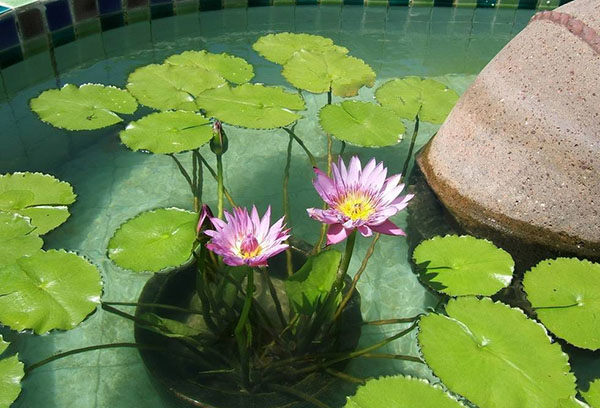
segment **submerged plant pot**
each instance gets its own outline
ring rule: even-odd
[[[218,374],[199,377],[198,373],[215,370],[217,359],[215,355],[207,351],[202,353],[195,351],[176,338],[169,338],[136,325],[135,330],[136,342],[154,349],[139,349],[142,359],[157,389],[177,406],[213,408],[272,408],[281,407],[306,408],[315,406],[287,392],[269,390],[255,393],[241,393],[237,382],[220,380]],[[195,264],[180,268],[165,274],[156,274],[146,284],[137,302],[171,305],[186,308],[195,307]],[[322,373],[312,373],[294,383],[280,384],[335,406],[344,405],[345,396],[354,393],[355,386],[330,375]],[[360,308],[360,296],[356,290],[341,316],[341,325],[335,351],[350,351],[355,349],[358,344],[362,319]],[[138,317],[145,313],[154,313],[166,318],[188,323],[201,320],[198,316],[151,307],[140,306],[135,310]],[[283,253],[269,261],[271,273],[275,278],[277,270],[284,271],[285,259]],[[294,251],[294,263],[302,265],[306,258],[301,251]],[[338,370],[343,368],[344,362],[334,367]]]

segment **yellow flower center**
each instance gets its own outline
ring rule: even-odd
[[[242,258],[247,259],[252,258],[257,256],[262,252],[262,248],[259,246],[257,246],[257,247],[249,251],[245,251],[242,249],[241,248],[240,253]]]
[[[371,203],[369,197],[359,193],[350,193],[338,204],[337,209],[352,220],[367,220],[374,211],[375,209]]]
[[[247,236],[243,238],[240,244],[240,256],[244,259],[254,258],[259,255],[262,251],[262,249],[255,237],[251,235],[247,235]]]

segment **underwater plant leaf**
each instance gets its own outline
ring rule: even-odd
[[[150,323],[146,325],[140,324],[137,325],[146,329],[170,338],[180,338],[197,336],[206,331],[205,330],[191,327],[184,323],[176,320],[165,318],[154,313],[145,313],[137,317]]]
[[[0,360],[0,407],[7,408],[17,399],[21,391],[21,387],[20,383],[24,375],[24,365],[18,359],[17,355],[16,355]]]
[[[310,257],[302,267],[285,281],[285,289],[292,306],[298,313],[309,315],[315,312],[317,306],[322,297],[328,294],[335,280],[338,268],[341,258],[341,253],[335,250],[326,250],[315,256]]]
[[[594,350],[600,349],[600,264],[574,258],[559,258],[540,262],[524,275],[523,284],[528,299],[535,310],[539,319],[555,335],[578,347]]]
[[[469,236],[448,235],[444,237],[436,237],[422,242],[414,250],[413,259],[421,276],[431,287],[439,292],[452,296],[479,295],[490,296],[509,285],[512,279],[514,264],[512,257],[505,251],[495,246],[489,241]]]
[[[94,311],[100,300],[102,285],[98,269],[84,258],[62,250],[52,250],[48,251],[40,251],[30,256],[20,258],[14,263],[0,269],[0,322],[16,330],[32,329],[36,334],[42,334],[54,329],[68,330],[73,328],[83,321],[85,317]]]
[[[420,319],[418,338],[422,356],[433,371],[451,391],[463,396],[481,408],[501,407],[556,407],[561,400],[569,401],[575,394],[575,377],[570,371],[568,356],[562,352],[559,344],[551,342],[543,326],[530,319],[520,310],[487,298],[459,297],[450,300],[446,307],[447,316],[432,313]]]
[[[42,235],[62,224],[70,216],[67,206],[75,201],[75,195],[70,184],[60,181],[52,176],[39,173],[19,172],[15,173],[0,175],[0,211],[21,215],[29,218],[36,234]]]
[[[405,131],[404,125],[394,112],[375,104],[357,101],[344,101],[339,104],[323,106],[319,114],[319,122],[324,131],[331,134],[340,140],[356,145],[368,147],[390,146],[399,143]]]
[[[4,212],[0,211],[0,268],[14,262],[20,257],[33,254],[41,249],[43,245],[43,241],[34,230],[28,219],[18,214]]]
[[[223,53],[219,54],[214,54],[203,50],[201,51],[186,51],[180,54],[173,55],[166,59],[165,63],[173,65],[178,65],[201,68],[205,70],[215,72],[225,79],[233,83],[239,84],[248,82],[254,77],[253,66],[242,58]]]
[[[182,65],[160,64],[152,64],[139,68],[129,75],[126,87],[133,96],[143,105],[160,110],[179,110],[194,111],[198,110],[194,102],[194,98],[205,90],[217,87],[225,83],[225,79],[217,73],[200,68]]]
[[[443,84],[431,79],[423,79],[413,76],[409,76],[402,79],[394,79],[387,82],[377,89],[375,93],[376,98],[381,105],[390,109],[397,113],[400,117],[412,120],[414,120],[419,111],[419,120],[436,124],[442,124],[457,101],[459,97],[457,93]]]
[[[225,86],[205,91],[196,98],[197,105],[206,111],[206,116],[215,118],[230,125],[256,129],[271,129],[286,126],[301,118],[299,114],[291,111],[299,111],[305,109],[304,101],[300,95],[288,92],[280,87],[266,86],[259,84],[244,84],[236,87]]]
[[[52,89],[44,91],[37,97],[30,101],[31,110],[35,112],[42,121],[50,124],[55,127],[70,130],[90,130],[102,128],[122,122],[122,118],[116,113],[131,114],[135,112],[138,105],[136,101],[127,91],[115,87],[98,84],[85,84],[78,87],[72,84],[68,84],[59,89]]]
[[[380,408],[384,407],[403,408],[462,408],[466,407],[438,386],[434,386],[424,379],[414,378],[407,376],[398,375],[396,376],[384,377],[368,380],[365,385],[359,387],[355,395],[349,397],[344,408]]]
[[[309,51],[324,52],[333,50],[341,54],[345,54],[349,51],[344,47],[338,46],[334,44],[332,39],[316,35],[301,33],[295,33],[283,32],[285,33],[269,34],[261,37],[252,45],[253,49],[266,59],[272,62],[282,65],[289,61],[296,52],[303,50]]]
[[[596,408],[600,407],[600,379],[597,379],[592,382],[589,385],[588,391],[584,392],[582,391],[581,393],[586,402],[591,405],[592,408]]]
[[[375,74],[371,67],[361,60],[336,51],[316,52],[301,50],[294,54],[290,60],[283,67],[282,74],[290,84],[297,88],[314,93],[320,93],[327,92],[331,89],[334,95],[344,97],[356,96],[360,88],[364,86],[372,87],[375,82]]]
[[[138,272],[146,271],[157,272],[181,265],[190,259],[196,238],[196,226],[199,214],[176,208],[161,208],[140,213],[135,217],[122,224],[109,241],[108,250],[108,257],[120,267]]]
[[[122,142],[133,151],[142,150],[157,154],[177,153],[197,148],[209,142],[213,135],[211,122],[200,114],[187,111],[170,111],[153,113],[129,124],[119,135]]]

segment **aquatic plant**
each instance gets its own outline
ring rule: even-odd
[[[389,218],[408,206],[413,195],[400,196],[421,120],[441,124],[459,96],[438,81],[413,77],[390,80],[375,91],[377,103],[342,100],[375,85],[375,73],[368,65],[328,38],[305,34],[278,33],[261,36],[252,47],[266,59],[282,66],[282,75],[296,90],[250,82],[255,74],[249,62],[232,55],[190,51],[171,56],[162,63],[140,67],[128,76],[126,90],[98,84],[72,85],[46,91],[31,101],[31,108],[45,123],[69,130],[88,130],[120,125],[142,104],[157,111],[123,125],[118,137],[131,150],[169,156],[191,189],[190,208],[155,208],[124,221],[107,244],[107,257],[124,270],[157,272],[146,288],[158,284],[165,293],[174,279],[183,279],[173,303],[103,301],[100,270],[82,256],[63,250],[43,250],[42,235],[66,222],[76,197],[69,184],[36,172],[0,175],[0,323],[17,331],[30,330],[38,334],[74,328],[97,308],[135,322],[135,330],[153,342],[101,344],[63,352],[26,367],[2,338],[0,343],[0,406],[8,406],[18,397],[23,376],[52,361],[91,350],[130,346],[172,362],[188,376],[181,380],[205,386],[203,398],[235,398],[235,403],[219,401],[226,406],[253,404],[267,407],[301,402],[323,408],[325,393],[343,382],[362,385],[347,399],[346,408],[411,407],[562,407],[586,406],[577,396],[575,377],[556,337],[584,349],[599,350],[600,265],[591,262],[565,258],[543,261],[526,273],[522,283],[533,308],[524,311],[503,302],[502,291],[515,282],[513,257],[488,241],[469,236],[436,237],[422,242],[413,252],[415,273],[440,298],[436,308],[416,316],[361,322],[358,285],[381,234],[405,235]],[[261,218],[257,209],[240,208],[225,183],[224,161],[234,127],[258,129],[282,128],[289,139],[283,185],[284,214],[272,226],[270,206]],[[315,170],[314,186],[324,202],[323,208],[308,208],[309,216],[321,222],[319,239],[312,245],[296,241],[284,224],[291,225],[289,193],[291,150],[297,144]],[[433,385],[424,380],[401,376],[365,380],[343,372],[343,363],[358,357],[403,360],[427,364],[442,383]],[[360,147],[390,146],[400,142],[406,130],[406,119],[415,123],[401,175],[388,176],[384,164],[371,159],[364,167],[355,155],[347,167],[342,157],[347,143]],[[328,156],[320,164],[294,128],[306,107],[302,92],[327,93],[327,102],[318,112]],[[374,352],[417,329],[421,356]],[[356,346],[361,325],[391,325],[397,332],[367,346]],[[358,233],[372,241],[352,279],[349,267]],[[203,199],[204,184],[216,182],[216,217]],[[580,394],[591,404],[598,403],[598,380]],[[333,137],[342,142],[336,164]],[[199,149],[207,144],[214,158],[214,163]],[[332,246],[344,241],[343,253]],[[136,306],[135,315],[122,308]]]

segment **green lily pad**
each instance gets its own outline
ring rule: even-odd
[[[319,114],[319,122],[324,131],[331,134],[341,140],[360,146],[371,147],[390,146],[398,143],[406,130],[401,120],[391,111],[376,104],[356,101],[344,101],[340,104],[327,105],[322,108]]]
[[[415,248],[413,258],[422,277],[433,289],[451,296],[478,295],[491,296],[511,283],[514,267],[514,262],[511,256],[505,251],[496,247],[489,241],[469,236],[448,236],[444,237],[437,237],[424,241]]]
[[[204,69],[181,65],[161,64],[163,65],[152,64],[137,69],[128,76],[127,90],[143,105],[160,110],[182,110],[193,111],[197,110],[194,100],[197,95],[208,89],[217,87],[226,83],[225,79],[215,72],[208,71]]]
[[[197,148],[209,142],[213,136],[212,125],[210,121],[201,115],[193,112],[179,111],[169,111],[150,114],[137,121],[130,123],[125,130],[120,132],[120,138],[125,145],[134,151],[143,150],[158,154],[177,153]]]
[[[333,40],[322,36],[300,33],[295,33],[283,32],[285,33],[270,34],[260,37],[253,45],[253,49],[266,59],[275,63],[282,65],[289,61],[296,52],[303,50],[309,51],[324,52],[334,50],[342,54],[348,53],[347,49],[343,47],[334,45]]]
[[[7,408],[17,399],[21,391],[21,387],[20,383],[24,375],[24,365],[19,361],[17,355],[0,360],[0,407]]]
[[[320,93],[327,92],[331,89],[334,95],[345,97],[355,96],[360,88],[364,86],[373,87],[376,75],[369,65],[357,58],[346,55],[337,51],[315,52],[302,50],[295,53],[283,67],[282,74],[290,84],[297,88],[314,93]]]
[[[464,408],[464,405],[459,402],[447,393],[440,386],[431,386],[426,380],[415,378],[399,376],[377,378],[369,380],[364,386],[359,387],[355,395],[348,398],[345,408],[381,408],[385,407],[402,408]]]
[[[27,218],[14,213],[8,213],[0,211],[0,268],[14,262],[20,257],[33,254],[41,249],[43,245],[43,240],[37,234]]]
[[[271,129],[286,126],[301,118],[302,116],[292,111],[299,111],[305,109],[304,101],[299,94],[287,92],[281,87],[266,86],[259,84],[244,84],[236,87],[225,86],[205,91],[197,97],[196,102],[199,107],[205,110],[208,117],[213,117],[223,122],[236,126],[257,129]]]
[[[42,235],[64,223],[70,215],[67,206],[75,201],[75,195],[70,184],[58,180],[52,176],[39,173],[17,173],[0,175],[0,211],[21,215],[30,218],[30,222],[35,228],[35,234]]]
[[[341,258],[341,253],[334,250],[328,250],[321,252],[315,256],[309,258],[303,266],[293,275],[288,278],[285,282],[285,289],[292,306],[298,313],[309,315],[315,311],[321,299],[329,293],[336,278],[338,268]]]
[[[375,95],[380,104],[385,107],[391,109],[403,118],[414,120],[419,111],[419,120],[441,125],[459,98],[458,94],[453,90],[448,88],[442,83],[429,79],[422,79],[418,77],[409,76],[402,79],[396,79],[389,81],[376,90]]]
[[[144,212],[122,224],[109,241],[108,250],[108,256],[120,267],[138,272],[146,271],[157,272],[181,265],[190,259],[196,238],[196,226],[199,214],[176,208],[163,208]]]
[[[62,250],[51,250],[49,251],[40,251],[33,255],[20,258],[14,263],[0,269],[0,322],[16,330],[31,329],[37,334],[42,334],[54,329],[68,330],[77,326],[88,315],[94,311],[100,300],[102,286],[98,269],[84,258]]]
[[[594,350],[600,349],[600,264],[574,258],[559,258],[551,260],[544,260],[527,272],[523,280],[523,285],[528,298],[542,323],[555,335],[578,347]]]
[[[238,84],[245,83],[251,80],[254,76],[253,67],[247,61],[242,58],[233,56],[225,53],[219,54],[214,54],[204,50],[200,51],[186,51],[180,54],[173,55],[165,60],[165,64],[178,65],[200,68],[209,71],[215,72],[228,81]]]
[[[10,344],[9,342],[4,341],[3,337],[4,336],[0,335],[0,355],[6,351],[6,350]]]
[[[563,405],[575,396],[575,377],[570,371],[568,358],[557,343],[552,343],[545,330],[541,325],[526,317],[522,311],[487,298],[462,297],[450,300],[446,307],[447,316],[432,314],[422,317],[419,324],[418,339],[423,357],[432,370],[450,390],[463,396],[481,408],[504,407],[555,407],[562,401]]]
[[[31,100],[30,107],[39,116],[42,121],[50,124],[55,127],[71,130],[93,130],[116,124],[124,120],[116,113],[131,114],[135,112],[138,105],[134,98],[127,91],[111,86],[106,86],[98,84],[85,84],[78,87],[72,84],[68,84],[59,90],[53,89],[42,92],[39,96]]]
[[[591,382],[589,386],[588,391],[581,393],[586,402],[592,406],[592,408],[596,408],[600,407],[600,379],[597,379]]]

